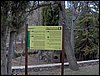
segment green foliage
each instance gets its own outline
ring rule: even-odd
[[[75,40],[76,40],[76,44],[75,42],[76,48],[75,46],[76,52],[80,53],[80,51],[83,51],[84,52],[84,56],[94,54],[92,53],[97,53],[98,48],[97,50],[98,46],[98,35],[100,35],[96,32],[98,32],[96,27],[94,26],[98,24],[96,23],[97,21],[95,17],[90,15],[86,16],[88,15],[84,16],[83,19],[81,16],[80,19],[77,23],[77,27],[78,26],[77,28],[82,28],[84,30],[82,31],[83,30],[79,31],[75,31],[77,32]]]
[[[43,22],[42,22],[44,26],[58,26],[59,24],[59,10],[58,6],[52,6],[54,7],[50,6],[46,6],[48,7],[44,7],[42,10]]]
[[[80,30],[75,30],[75,53],[79,55],[79,54],[83,54],[86,58],[88,55],[90,56],[94,54],[97,54],[99,41],[99,23],[98,19],[99,15],[98,9],[99,11],[99,6],[98,8],[99,3],[95,1],[95,3],[91,1],[88,3],[88,7],[87,4],[87,2],[85,1],[81,2],[83,1],[76,1],[78,2],[72,1],[73,6],[70,6],[75,8],[73,9],[77,8],[76,9],[78,13],[80,12],[81,14],[75,22],[75,26],[76,28],[74,29],[78,29]],[[66,13],[68,17],[69,16],[68,18],[69,18],[73,15],[69,15],[72,13],[72,11],[69,12],[71,13],[66,12],[68,13]],[[89,4],[93,5],[90,7]],[[70,11],[71,9],[69,7]],[[71,21],[68,22],[71,23]],[[68,9],[66,10],[68,11]]]

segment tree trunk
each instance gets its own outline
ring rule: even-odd
[[[12,73],[12,60],[13,48],[13,44],[15,32],[13,31],[11,31],[10,34],[10,38],[9,47],[8,56],[7,67],[7,71],[8,75],[11,75]]]
[[[13,58],[16,58],[16,53],[17,55],[16,50],[16,36],[14,36],[14,40],[13,49]]]
[[[74,52],[74,17],[72,17],[72,21],[71,32],[71,45]]]
[[[7,54],[6,47],[6,31],[5,31],[0,35],[2,35],[1,39],[2,37],[1,44],[2,42],[1,49],[1,75],[7,75],[7,63],[6,52]]]
[[[64,31],[64,46],[65,52],[67,56],[67,58],[69,62],[69,66],[71,70],[78,70],[79,69],[78,66],[75,56],[74,52],[71,45],[70,38],[70,31],[67,26],[66,21],[67,20],[65,16],[66,16],[65,11],[65,5],[64,1],[61,1],[61,7],[62,7],[60,11],[60,16],[61,20],[60,18],[62,24],[61,25],[63,24],[64,26],[63,25]]]

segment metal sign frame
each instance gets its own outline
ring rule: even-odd
[[[28,49],[27,45],[28,39],[28,32],[27,34],[28,30],[28,24],[26,25],[25,34],[25,75],[28,75]],[[61,75],[65,74],[64,73],[64,29],[62,25],[62,46],[61,55],[62,59],[61,57],[62,62],[60,63],[62,63],[61,66]]]

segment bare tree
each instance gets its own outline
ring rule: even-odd
[[[60,25],[63,25],[64,31],[64,46],[65,52],[67,56],[68,62],[69,60],[69,65],[70,69],[74,70],[78,70],[79,69],[78,66],[75,56],[74,52],[72,48],[72,46],[70,40],[70,31],[66,23],[66,19],[65,15],[66,17],[65,12],[65,5],[64,1],[62,1],[59,3],[60,9],[60,19],[61,17],[60,21],[61,19]]]
[[[7,25],[9,25],[8,17],[9,5],[6,1],[5,2],[1,2],[1,63],[2,61],[1,66],[1,74],[3,75],[7,75],[7,66],[6,68],[7,64],[7,57],[6,59],[7,55],[6,46],[7,32],[9,28]],[[7,8],[7,9],[6,10],[6,8]]]

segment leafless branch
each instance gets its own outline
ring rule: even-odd
[[[32,9],[26,12],[30,12],[37,9],[41,7],[52,5],[58,4],[59,3],[50,4],[52,3],[47,3],[45,4],[37,4],[37,6],[33,7],[34,8],[30,8]]]
[[[41,7],[52,5],[59,4],[55,2],[56,3],[51,4],[51,3],[42,4],[38,4],[38,5],[32,8],[28,11],[25,11],[28,13],[24,19],[23,19],[23,23],[32,11],[37,9]],[[20,21],[19,24],[22,23],[22,21]]]

